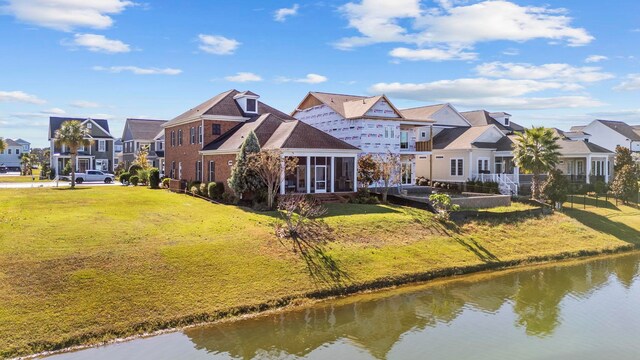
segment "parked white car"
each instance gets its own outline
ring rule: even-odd
[[[76,183],[80,184],[84,182],[103,182],[108,184],[113,182],[115,178],[115,175],[101,171],[95,170],[89,170],[85,173],[76,173]]]

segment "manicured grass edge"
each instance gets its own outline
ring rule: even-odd
[[[0,357],[18,357],[31,358],[131,340],[142,337],[152,336],[175,331],[189,327],[205,325],[225,320],[233,320],[238,319],[242,316],[255,316],[266,312],[284,308],[290,306],[302,305],[310,301],[314,301],[375,290],[381,290],[407,284],[423,282],[436,279],[462,275],[491,270],[495,271],[522,266],[602,255],[609,255],[632,251],[640,247],[629,244],[599,251],[593,250],[583,250],[571,252],[562,252],[557,254],[544,256],[535,256],[517,260],[488,262],[476,265],[460,267],[452,267],[426,272],[386,277],[363,283],[323,290],[314,291],[296,295],[288,296],[257,304],[235,307],[211,313],[200,313],[159,321],[151,321],[138,323],[123,329],[115,329],[98,332],[89,332],[78,336],[74,336],[58,342],[47,342],[43,341],[30,343],[28,347],[13,349],[0,353]]]

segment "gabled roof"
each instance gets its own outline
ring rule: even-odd
[[[584,129],[588,126],[584,125],[579,125],[581,126],[572,126],[569,130],[573,132],[584,131]]]
[[[461,112],[461,113],[467,120],[472,126],[478,126],[495,125],[501,130],[509,130],[505,126],[492,117],[491,117],[490,113],[484,110],[477,110],[473,111]]]
[[[357,150],[359,149],[299,120],[283,119],[273,114],[264,114],[260,116],[238,125],[211,143],[206,145],[202,151],[236,152],[239,149],[250,132],[254,131],[262,148],[267,149],[320,149],[343,150]]]
[[[164,124],[163,127],[172,126],[192,119],[196,119],[204,115],[231,117],[242,118],[250,118],[258,116],[265,113],[272,113],[284,118],[290,118],[290,116],[259,101],[258,102],[258,114],[251,113],[250,115],[244,112],[233,97],[241,93],[236,90],[232,89],[219,94],[211,98],[171,120]]]
[[[380,95],[368,97],[362,96],[341,94],[318,92],[309,92],[293,113],[299,110],[302,104],[311,96],[321,103],[326,105],[346,119],[355,119],[365,117],[367,112],[379,101],[384,100],[394,110],[398,120],[409,120],[393,104],[385,95]],[[396,119],[396,117],[381,117],[387,119]]]
[[[433,143],[433,148],[442,150],[446,149],[450,150],[455,149],[490,148],[495,149],[506,147],[503,139],[507,136],[500,132],[502,135],[498,141],[494,142],[477,142],[477,139],[486,132],[494,129],[499,132],[501,130],[493,125],[487,125],[483,126],[464,127],[444,129],[434,136]]]
[[[50,117],[49,128],[49,139],[52,139],[55,135],[56,130],[58,130],[65,121],[76,121],[85,122],[90,118],[81,118],[59,117]],[[104,119],[90,119],[105,131],[111,138],[109,127],[108,120]]]
[[[17,147],[21,147],[23,145],[14,140],[13,139],[5,138],[4,141],[7,146]]]
[[[404,117],[415,119],[430,119],[433,114],[434,114],[449,104],[437,104],[435,105],[431,105],[413,108],[406,109],[400,110]]]
[[[599,122],[615,131],[624,136],[628,139],[636,141],[640,141],[640,135],[635,131],[633,127],[622,121],[602,120],[599,119],[594,121]]]
[[[30,142],[27,141],[23,139],[19,138],[15,140],[18,143],[24,145],[30,145]]]
[[[125,129],[129,130],[132,139],[141,140],[153,140],[158,133],[163,130],[162,125],[168,121],[164,120],[144,119],[137,119],[127,118],[125,124]]]
[[[614,153],[600,146],[593,143],[587,141],[581,140],[559,139],[558,144],[560,147],[559,151],[561,155],[566,156],[570,156],[574,154],[603,153],[612,154]]]

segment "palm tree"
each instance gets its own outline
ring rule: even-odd
[[[517,135],[514,150],[514,159],[517,165],[525,171],[533,174],[531,192],[532,190],[532,198],[536,199],[540,199],[540,175],[554,169],[558,162],[559,152],[560,147],[557,142],[559,139],[552,129],[541,127],[533,127]]]
[[[22,175],[28,175],[31,173],[32,163],[32,156],[28,153],[22,153],[20,157],[20,161],[22,168]]]
[[[56,144],[68,146],[71,157],[71,167],[72,171],[71,184],[71,188],[75,188],[75,176],[76,168],[75,166],[78,150],[82,146],[88,146],[92,143],[87,139],[88,135],[87,129],[80,121],[73,120],[63,122],[60,128],[55,133],[54,140]]]

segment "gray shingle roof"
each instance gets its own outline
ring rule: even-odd
[[[624,122],[620,121],[604,120],[595,120],[601,123],[619,133],[626,137],[628,139],[636,141],[640,141],[640,135],[629,125]]]
[[[76,120],[77,121],[84,122],[88,118],[81,118],[59,117],[50,117],[49,130],[49,139],[52,139],[55,135],[55,131],[59,129],[63,122]],[[93,121],[109,133],[110,133],[109,125],[108,120],[104,119],[92,119]]]
[[[23,145],[19,143],[12,139],[5,138],[4,141],[7,146],[21,146]]]
[[[614,153],[598,145],[588,142],[589,141],[577,140],[562,139],[557,142],[560,146],[559,152],[564,156],[569,156],[573,154],[601,153],[606,153],[611,154]]]
[[[125,124],[125,128],[128,128],[131,134],[132,139],[149,140],[153,140],[158,133],[162,130],[162,125],[168,121],[164,120],[144,119],[135,119],[127,118]]]
[[[438,104],[434,105],[424,106],[414,108],[404,109],[400,112],[407,118],[413,119],[424,120],[431,119],[431,116],[440,110],[448,104]]]

